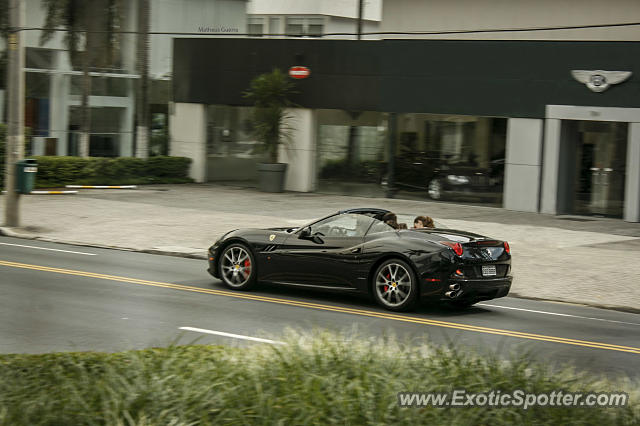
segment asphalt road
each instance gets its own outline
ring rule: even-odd
[[[57,351],[113,351],[188,343],[255,344],[252,339],[278,340],[287,328],[306,330],[316,328],[351,331],[355,329],[363,336],[396,335],[403,339],[428,340],[437,343],[452,344],[485,352],[502,354],[527,352],[549,365],[572,364],[582,369],[612,376],[638,377],[640,356],[640,315],[575,305],[513,298],[509,297],[485,302],[462,312],[435,306],[421,305],[414,313],[398,314],[385,311],[363,297],[265,285],[253,292],[236,292],[229,290],[207,273],[205,261],[0,237],[0,353],[37,353]],[[570,291],[558,283],[559,291]]]

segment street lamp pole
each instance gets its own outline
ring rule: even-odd
[[[24,26],[24,0],[10,0],[9,7],[9,23],[10,27],[8,39],[8,73],[7,80],[8,102],[8,129],[6,142],[5,185],[6,192],[5,209],[5,225],[9,227],[16,227],[20,226],[19,203],[19,195],[16,191],[16,162],[24,158],[24,97],[25,85],[23,69],[25,64],[24,51],[21,31]]]
[[[358,10],[357,31],[357,39],[359,40],[361,39],[362,29],[363,10],[364,6],[364,0],[359,0],[358,6]]]

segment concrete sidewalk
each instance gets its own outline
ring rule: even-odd
[[[509,211],[496,208],[447,203],[304,193],[265,194],[249,188],[219,185],[159,185],[142,187],[136,190],[82,190],[78,195],[31,195],[21,197],[22,227],[16,229],[0,228],[4,235],[58,242],[203,258],[208,247],[224,232],[238,227],[264,227],[298,225],[341,209],[352,207],[382,207],[396,212],[407,222],[417,215],[427,215],[452,228],[467,230],[509,241],[512,248],[514,282],[511,295],[586,304],[640,312],[640,225],[611,219],[563,217]],[[4,204],[0,196],[0,214],[4,217]]]

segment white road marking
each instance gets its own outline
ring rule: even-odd
[[[534,313],[567,317],[571,317],[576,318],[583,319],[600,321],[616,323],[630,325],[640,326],[640,323],[636,323],[605,319],[599,318],[579,316],[577,315],[566,314],[528,309],[511,307],[489,304],[479,303],[474,306],[481,306],[498,308],[516,310]]]
[[[52,251],[69,253],[76,254],[94,256],[98,254],[80,252],[65,250],[48,248],[33,246],[5,243],[0,243],[0,245],[14,246],[19,247],[30,248],[44,250]]]
[[[179,327],[179,329],[184,330],[192,331],[202,333],[216,335],[233,338],[239,339],[259,342],[273,344],[286,344],[283,342],[266,339],[248,336],[229,333],[218,331],[211,330],[192,327]]]

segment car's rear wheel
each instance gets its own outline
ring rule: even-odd
[[[414,305],[417,299],[418,293],[418,287],[414,272],[410,266],[405,262],[399,259],[389,259],[381,264],[375,271],[373,279],[373,295],[377,303],[387,309],[394,311],[405,311],[411,309]]]
[[[257,273],[255,260],[251,251],[246,245],[239,243],[235,243],[224,248],[220,257],[219,264],[220,276],[225,285],[235,290],[249,290],[256,282]]]
[[[429,183],[427,191],[428,195],[431,199],[438,200],[442,199],[442,185],[439,179],[432,179]]]

